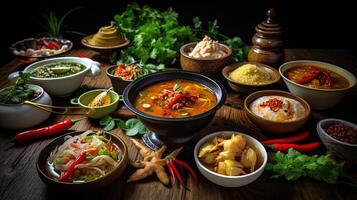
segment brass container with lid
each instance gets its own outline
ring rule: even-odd
[[[267,12],[268,19],[264,21],[259,24],[255,27],[256,33],[252,39],[253,46],[248,54],[248,61],[253,62],[257,62],[262,63],[278,68],[284,61],[283,39],[282,36],[283,32],[281,27],[276,21],[276,14],[274,9],[269,9]]]

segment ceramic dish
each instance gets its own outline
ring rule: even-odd
[[[73,45],[73,44],[70,40],[64,39],[45,37],[43,38],[29,38],[16,42],[10,46],[9,50],[12,53],[16,56],[23,58],[46,58],[54,56],[57,56],[66,53],[72,49]],[[61,45],[62,49],[58,50],[56,50],[50,53],[46,53],[48,48],[51,52],[51,50],[44,45],[42,41],[45,41],[43,40],[50,41],[54,41],[58,44]],[[42,52],[44,52],[38,55],[33,53],[34,49]]]
[[[97,90],[92,90],[85,93],[79,96],[79,98],[75,98],[71,99],[71,104],[76,105],[78,105],[89,110],[92,109],[93,111],[88,114],[88,117],[96,119],[99,119],[117,110],[120,101],[121,101],[120,97],[115,91],[109,90],[109,95],[111,98],[112,102],[108,105],[92,108],[87,106],[94,98],[102,92],[108,90],[106,89],[95,89]]]
[[[267,162],[268,158],[267,152],[262,144],[257,140],[249,135],[238,132],[232,131],[218,131],[220,132],[215,132],[204,137],[200,140],[198,142],[195,146],[194,151],[194,156],[195,162],[199,170],[207,179],[216,184],[226,187],[239,187],[247,185],[253,182],[260,177],[263,172]],[[255,149],[258,150],[262,159],[260,167],[254,171],[248,174],[239,176],[228,176],[217,173],[205,167],[201,162],[198,157],[198,153],[199,149],[204,143],[218,135],[230,136],[233,134],[243,134],[245,138],[250,144],[254,145]]]
[[[227,54],[224,56],[220,58],[213,59],[209,58],[196,58],[189,56],[189,54],[197,44],[197,42],[193,43],[190,43],[185,45],[180,48],[180,60],[181,66],[183,70],[191,71],[205,74],[215,76],[219,76],[223,67],[227,66],[228,65],[232,62],[231,56],[232,52],[231,48],[226,45],[222,44],[220,44],[224,49],[224,50]]]
[[[154,143],[158,142],[159,144],[163,141],[173,145],[180,145],[191,140],[194,134],[201,129],[207,126],[217,111],[223,104],[226,98],[226,89],[217,81],[204,75],[192,72],[177,70],[171,70],[167,71],[150,74],[135,80],[126,87],[123,94],[126,107],[137,115],[140,120],[144,123],[149,130],[155,133],[150,139]],[[201,114],[183,118],[166,118],[153,116],[139,111],[134,105],[135,100],[141,90],[146,87],[155,83],[172,80],[176,80],[177,79],[183,79],[197,82],[205,86],[215,94],[217,103],[213,108]]]
[[[263,91],[258,91],[251,94],[245,99],[244,104],[244,109],[247,115],[252,122],[262,129],[269,132],[273,134],[280,134],[292,132],[302,127],[307,121],[309,117],[310,113],[310,107],[308,103],[303,99],[292,94],[284,91],[274,90],[261,90]],[[266,119],[257,115],[250,110],[250,104],[255,100],[264,96],[280,96],[290,98],[299,102],[304,107],[305,113],[303,117],[296,120],[291,121],[279,122]]]
[[[357,144],[352,144],[341,141],[336,139],[331,136],[324,130],[328,125],[336,123],[340,123],[346,125],[355,129],[357,129],[357,125],[353,123],[343,120],[333,118],[330,118],[319,121],[317,125],[317,131],[319,136],[327,150],[334,155],[346,160],[353,161],[357,160]]]
[[[23,129],[32,127],[41,123],[47,119],[50,115],[50,113],[39,109],[29,105],[21,104],[0,104],[0,126],[4,128],[11,129]],[[35,98],[31,100],[31,102],[44,104],[47,105],[52,105],[52,101],[49,95],[44,91],[42,87],[35,85],[29,84],[29,88],[34,89],[41,94]],[[0,90],[0,94],[4,90],[8,89],[9,87]]]
[[[94,35],[94,34],[84,37],[81,41],[81,43],[88,48],[89,48],[103,55],[108,56],[115,51],[125,47],[130,43],[130,39],[129,41],[126,37],[125,40],[122,44],[107,46],[98,46],[89,44],[88,40],[92,38]]]
[[[34,84],[39,85],[45,89],[45,91],[52,95],[60,97],[64,97],[69,96],[75,91],[79,88],[83,81],[86,76],[90,76],[94,77],[100,74],[100,70],[99,63],[92,60],[88,58],[68,57],[58,57],[36,62],[26,67],[22,72],[31,72],[35,69],[42,66],[49,64],[61,62],[69,62],[78,63],[85,66],[85,69],[75,74],[62,77],[54,78],[44,78],[30,77],[29,82]],[[20,72],[15,72],[9,75],[9,80],[15,80]]]
[[[272,67],[269,66],[264,64],[252,62],[243,62],[239,63],[233,64],[227,66],[223,68],[222,73],[229,85],[233,90],[238,92],[240,93],[249,94],[256,91],[266,89],[272,89],[272,85],[276,83],[280,80],[280,76],[278,71]],[[273,79],[269,82],[265,84],[257,85],[251,85],[242,83],[235,81],[230,78],[230,73],[245,64],[253,64],[259,67],[264,69],[265,71],[269,73],[272,78]]]
[[[296,60],[298,61],[293,61],[285,63],[279,67],[279,72],[290,92],[306,100],[310,105],[312,109],[323,110],[328,109],[333,107],[340,102],[347,92],[349,90],[356,85],[356,80],[355,76],[346,70],[342,68],[335,65],[323,62],[308,60]],[[349,86],[345,88],[339,89],[325,89],[311,88],[294,82],[288,79],[284,74],[288,69],[303,65],[310,65],[314,66],[334,72],[342,76],[348,80]],[[320,100],[323,99],[323,101]]]
[[[128,84],[132,82],[132,80],[125,80],[120,77],[117,77],[113,75],[112,71],[117,68],[117,66],[114,66],[107,68],[106,73],[107,75],[110,79],[115,92],[119,93],[117,94],[122,94],[125,88]]]
[[[119,178],[126,168],[128,161],[128,154],[126,145],[123,140],[113,134],[105,133],[111,136],[111,141],[121,149],[122,157],[118,165],[114,170],[103,176],[94,180],[86,182],[81,183],[77,182],[61,182],[54,178],[50,176],[48,166],[48,158],[51,152],[58,146],[63,144],[65,140],[64,141],[65,136],[70,135],[72,136],[80,134],[84,132],[73,132],[61,136],[55,139],[47,145],[41,150],[37,159],[36,164],[37,171],[42,181],[52,188],[55,189],[80,192],[95,190],[102,188],[109,184],[118,178]]]

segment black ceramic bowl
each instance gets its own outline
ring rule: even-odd
[[[122,158],[119,162],[119,165],[112,171],[104,176],[101,177],[94,180],[83,183],[63,182],[59,181],[51,176],[48,170],[47,160],[51,152],[58,146],[64,144],[64,137],[68,135],[75,136],[84,132],[73,132],[61,136],[55,139],[51,142],[41,151],[39,155],[36,163],[37,171],[42,181],[52,188],[59,190],[63,190],[76,192],[91,191],[99,189],[109,184],[119,177],[123,173],[126,168],[128,161],[128,153],[127,148],[123,140],[113,134],[105,133],[111,136],[111,141],[119,147],[122,153]]]
[[[195,133],[207,126],[210,121],[213,117],[218,109],[224,104],[226,97],[226,90],[222,84],[212,78],[198,73],[179,70],[172,70],[168,71],[160,72],[145,76],[134,81],[126,87],[123,94],[124,98],[124,102],[128,109],[135,113],[138,117],[147,127],[152,133],[143,138],[144,142],[151,147],[155,149],[156,148],[149,145],[146,140],[149,139],[156,147],[164,144],[168,145],[179,146],[190,141]],[[216,95],[217,101],[217,105],[205,113],[185,118],[166,118],[158,117],[146,114],[136,109],[133,104],[139,92],[146,87],[155,83],[172,80],[175,79],[183,79],[197,82],[207,87]]]

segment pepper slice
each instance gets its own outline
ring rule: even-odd
[[[296,83],[301,84],[305,84],[310,82],[314,79],[318,77],[321,72],[320,70],[315,67],[311,66],[309,68],[309,72],[308,74],[304,74],[302,78],[298,80],[295,81]]]
[[[77,165],[84,161],[85,157],[85,153],[81,153],[77,159],[76,157],[76,160],[70,165],[68,169],[58,180],[60,181],[64,181],[68,180],[68,179],[73,173],[76,165]]]

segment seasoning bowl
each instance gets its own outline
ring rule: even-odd
[[[237,63],[229,65],[223,68],[222,73],[224,77],[227,81],[229,85],[234,91],[245,94],[249,94],[251,93],[259,90],[272,89],[274,84],[278,82],[280,80],[280,76],[278,71],[274,68],[264,64],[255,62],[239,62],[241,63]],[[271,76],[272,80],[264,84],[256,84],[254,85],[242,83],[235,81],[230,78],[230,73],[242,66],[247,64],[252,64],[257,66],[265,70]]]
[[[94,34],[90,35],[89,35],[83,38],[82,37],[81,43],[86,47],[92,49],[92,50],[97,52],[101,54],[101,55],[105,57],[109,57],[112,53],[126,47],[130,42],[130,40],[125,37],[123,43],[115,45],[103,46],[93,45],[88,42],[92,37],[93,39]]]
[[[198,169],[199,169],[200,173],[204,176],[210,181],[218,185],[226,187],[239,187],[247,185],[253,182],[260,177],[263,172],[267,162],[268,158],[267,152],[264,147],[259,141],[252,137],[246,134],[238,132],[232,131],[218,131],[220,132],[215,132],[206,136],[199,140],[194,149],[194,159]],[[262,159],[259,168],[253,172],[245,175],[237,176],[228,176],[217,173],[205,167],[201,162],[198,157],[199,148],[206,142],[219,135],[223,135],[228,137],[234,134],[242,134],[249,143],[253,145],[260,155]]]
[[[227,66],[227,65],[231,64],[232,60],[231,56],[232,52],[231,48],[226,45],[220,43],[226,53],[226,55],[220,58],[196,58],[189,56],[189,54],[194,48],[197,44],[197,42],[193,42],[195,43],[190,43],[182,46],[180,49],[180,60],[181,66],[183,70],[191,71],[200,73],[213,76],[219,76],[223,67]]]
[[[168,71],[159,72],[147,75],[135,80],[126,87],[123,94],[124,102],[127,108],[137,115],[137,116],[151,132],[144,136],[143,140],[148,146],[152,146],[154,149],[164,144],[171,148],[179,147],[187,143],[193,139],[195,133],[207,126],[207,125],[214,116],[217,110],[224,104],[226,97],[226,91],[223,85],[214,79],[199,73],[179,70],[170,70]],[[157,83],[177,79],[183,79],[197,82],[209,88],[215,95],[218,103],[211,109],[201,114],[196,115],[184,118],[166,118],[153,116],[139,111],[134,105],[135,100],[141,90],[148,86]]]
[[[345,160],[352,161],[356,161],[357,159],[357,144],[352,144],[341,141],[329,135],[325,130],[329,125],[337,123],[340,123],[353,128],[357,130],[357,125],[353,123],[344,120],[332,118],[330,118],[319,121],[317,125],[317,131],[320,138],[322,142],[328,151],[332,154],[336,156]]]
[[[4,104],[0,103],[0,127],[11,129],[24,129],[32,127],[41,123],[47,119],[50,115],[50,113],[29,105],[21,104]],[[52,101],[50,96],[44,91],[42,87],[36,85],[28,84],[29,88],[30,88],[41,94],[35,98],[31,100],[31,102],[44,104],[48,105],[52,105]],[[0,90],[0,93],[5,90],[9,89],[13,86],[11,86]]]
[[[94,77],[100,74],[100,70],[99,63],[92,60],[88,58],[68,57],[59,57],[57,58],[53,58],[40,61],[34,63],[26,67],[22,72],[31,72],[35,69],[44,65],[61,62],[72,62],[81,64],[85,66],[85,69],[77,73],[70,75],[62,77],[52,78],[46,78],[30,77],[29,82],[43,87],[45,91],[52,95],[59,97],[65,97],[69,96],[80,87],[85,77],[88,76]],[[11,74],[7,77],[11,80],[15,80],[19,76],[19,72],[15,72]]]
[[[119,103],[120,100],[121,102],[121,98],[115,91],[109,90],[108,92],[108,93],[112,100],[111,104],[92,108],[92,107],[87,106],[94,98],[102,92],[107,91],[108,89],[95,89],[97,90],[92,90],[85,93],[84,93],[78,97],[80,98],[75,98],[71,99],[71,104],[76,105],[78,105],[89,110],[94,110],[91,112],[89,112],[88,117],[96,119],[99,119],[117,110]]]
[[[244,101],[244,108],[245,112],[251,121],[259,127],[265,131],[269,132],[273,134],[284,134],[292,132],[304,126],[308,119],[311,111],[309,104],[303,99],[293,94],[284,91],[276,90],[264,90],[258,91],[253,93],[246,97]],[[251,111],[249,107],[252,102],[258,98],[264,96],[280,96],[290,98],[295,100],[299,102],[305,108],[305,113],[304,117],[291,121],[279,122],[266,119],[257,115]]]
[[[356,85],[356,79],[354,75],[346,70],[342,68],[335,65],[323,62],[310,60],[297,60],[295,61],[287,62],[280,66],[279,71],[280,74],[288,88],[290,92],[306,100],[310,105],[312,109],[321,110],[325,110],[333,107],[341,101],[346,94],[348,90],[349,90]],[[349,83],[349,87],[344,88],[340,89],[325,89],[311,88],[294,82],[288,79],[284,74],[287,70],[297,66],[301,66],[302,65],[311,65],[334,72],[342,76],[347,79]],[[323,101],[320,100],[323,99]]]
[[[48,163],[48,158],[51,152],[58,146],[63,144],[65,140],[65,137],[69,135],[73,136],[78,135],[84,132],[73,132],[61,136],[55,139],[43,148],[40,152],[36,162],[36,167],[38,174],[43,182],[47,184],[51,188],[59,190],[75,192],[81,192],[97,190],[106,186],[114,181],[119,178],[126,168],[128,161],[128,152],[127,147],[123,140],[115,135],[108,133],[104,133],[110,136],[112,142],[117,145],[120,149],[122,153],[122,158],[119,162],[118,166],[114,170],[107,174],[101,177],[91,181],[85,182],[61,182],[56,179],[50,175]]]
[[[125,88],[128,84],[132,82],[132,80],[125,80],[120,77],[117,77],[113,75],[113,70],[118,66],[114,66],[107,68],[106,73],[107,75],[110,79],[115,92],[119,94],[122,94]]]

